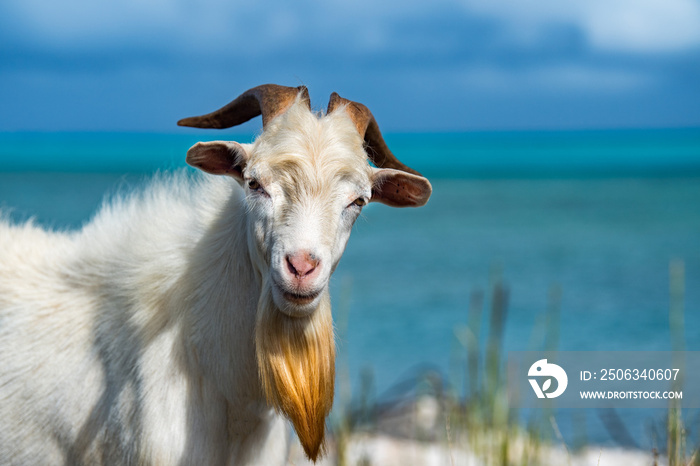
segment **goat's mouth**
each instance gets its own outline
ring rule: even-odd
[[[322,292],[324,288],[309,291],[295,290],[291,290],[273,280],[273,297],[282,312],[294,316],[300,316],[307,315],[313,311],[313,305]]]
[[[280,289],[285,300],[293,303],[299,305],[304,305],[309,304],[317,298],[321,291],[317,291],[309,293],[296,293],[287,291]]]

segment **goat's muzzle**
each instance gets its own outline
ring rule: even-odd
[[[309,251],[302,250],[291,254],[286,254],[277,265],[276,270],[272,272],[272,293],[274,301],[281,311],[293,317],[301,317],[309,315],[315,310],[320,296],[326,288],[327,281],[323,279],[323,264],[318,257]]]

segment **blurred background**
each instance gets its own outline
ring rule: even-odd
[[[86,1],[4,0],[0,5],[0,209],[12,222],[30,219],[56,230],[78,228],[96,212],[106,195],[140,187],[153,172],[184,169],[184,152],[198,140],[228,139],[249,142],[260,129],[259,118],[226,133],[175,127],[177,119],[215,110],[250,87],[269,82],[292,86],[308,85],[314,108],[324,109],[331,91],[365,104],[372,110],[393,151],[403,162],[430,177],[435,193],[426,208],[405,211],[370,205],[359,220],[332,285],[338,332],[340,387],[335,409],[355,420],[357,399],[371,392],[377,406],[413,396],[427,373],[462,406],[468,403],[470,380],[482,377],[466,369],[472,353],[483,359],[488,341],[495,341],[504,360],[508,351],[547,349],[570,350],[700,350],[700,3],[695,0],[537,0],[525,3],[508,0],[234,2],[165,0]],[[556,413],[558,437],[570,446],[583,436],[587,443],[664,450],[668,412],[634,410],[621,413],[599,412]],[[697,439],[697,414],[686,413],[688,438]]]

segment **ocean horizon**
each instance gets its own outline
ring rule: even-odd
[[[552,131],[488,131],[436,133],[387,133],[384,137],[392,150],[406,165],[419,167],[426,176],[445,178],[543,177],[682,176],[700,173],[700,128],[667,128],[661,129],[562,130]],[[219,140],[252,141],[256,134],[196,129],[170,133],[100,132],[0,132],[0,172],[48,171],[53,172],[150,172],[185,167],[184,156],[187,149],[198,141]]]

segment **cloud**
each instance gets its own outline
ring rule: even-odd
[[[403,53],[407,46],[417,49],[430,46],[437,53],[469,47],[474,42],[489,49],[535,49],[556,47],[551,31],[577,30],[587,46],[597,51],[618,53],[653,54],[681,51],[700,47],[700,3],[695,0],[535,0],[524,2],[517,0],[438,0],[428,3],[415,0],[379,2],[367,0],[351,2],[301,0],[293,3],[277,0],[254,2],[233,2],[221,0],[202,0],[196,3],[183,0],[65,0],[61,2],[42,0],[4,0],[0,25],[15,32],[9,39],[49,50],[70,48],[84,50],[108,47],[138,47],[153,50],[178,50],[184,54],[202,53],[206,55],[235,52],[241,56],[274,55],[281,50],[339,51],[350,55]],[[424,34],[426,24],[446,25],[444,30],[433,28],[430,34]]]
[[[533,41],[543,39],[542,34],[551,25],[568,24],[580,29],[593,47],[603,51],[641,53],[656,53],[683,50],[700,46],[700,3],[694,0],[539,0],[525,2],[514,0],[465,0],[465,8],[472,13],[496,18],[507,23],[515,40]]]
[[[474,125],[459,112],[475,101],[494,127],[509,117],[508,126],[558,123],[561,108],[576,121],[599,121],[599,114],[616,115],[605,121],[623,121],[631,101],[651,121],[683,121],[700,124],[700,95],[696,92],[700,74],[700,4],[695,0],[440,0],[375,1],[262,0],[257,2],[218,0],[62,0],[3,0],[0,4],[0,99],[10,115],[25,115],[32,106],[41,104],[49,128],[67,107],[89,113],[94,101],[106,102],[112,112],[102,112],[88,120],[73,119],[60,124],[148,128],[155,116],[133,117],[145,108],[160,109],[163,122],[173,119],[165,110],[194,111],[220,104],[221,97],[265,81],[311,87],[313,104],[322,105],[331,91],[374,100],[374,108],[387,121],[406,126],[440,128],[444,123]],[[22,119],[0,115],[0,126],[34,128],[36,115]],[[425,109],[440,104],[445,110],[432,114]],[[549,121],[532,104],[548,108]],[[661,103],[667,108],[664,115],[655,111]]]
[[[88,0],[70,0],[59,2],[53,2],[42,0],[9,0],[5,8],[10,11],[25,40],[50,47],[80,46],[85,47],[103,46],[111,42],[129,42],[133,36],[141,36],[148,30],[155,32],[167,31],[178,24],[181,15],[175,3],[169,0],[150,0],[142,2],[134,0],[93,2]],[[86,38],[92,42],[86,43]]]

